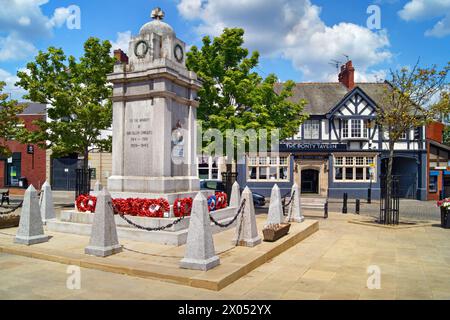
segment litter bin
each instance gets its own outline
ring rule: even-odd
[[[450,229],[450,223],[449,210],[447,208],[443,207],[441,207],[441,224],[442,228],[449,229]]]
[[[19,187],[24,188],[24,189],[28,188],[29,184],[28,186],[28,181],[26,177],[21,177],[19,180]]]

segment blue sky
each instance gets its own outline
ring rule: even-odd
[[[246,45],[252,50],[258,50],[262,53],[261,63],[257,71],[264,75],[276,73],[282,81],[290,79],[298,82],[307,81],[337,81],[336,69],[328,63],[333,59],[345,61],[344,53],[349,55],[357,69],[357,81],[376,81],[388,78],[389,69],[413,65],[420,56],[422,65],[437,64],[443,66],[450,58],[450,0],[342,0],[338,1],[320,0],[168,0],[160,1],[138,0],[120,1],[94,0],[0,0],[0,80],[7,82],[7,91],[19,100],[23,91],[14,87],[16,72],[35,56],[38,50],[44,50],[49,46],[62,47],[67,54],[78,56],[82,53],[83,42],[91,35],[112,41],[115,46],[127,50],[127,37],[138,33],[141,26],[150,20],[150,11],[157,6],[162,7],[166,14],[165,21],[173,26],[179,37],[190,45],[199,45],[203,35],[218,35],[224,27],[243,27],[246,31]],[[65,21],[70,14],[67,8],[71,5],[79,6],[81,13],[81,30],[69,29]],[[381,29],[368,28],[367,19],[372,15],[367,13],[369,5],[376,5],[381,14]]]

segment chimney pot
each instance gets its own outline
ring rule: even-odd
[[[116,49],[118,50],[114,50],[114,55],[118,62],[120,62],[122,64],[128,64],[129,60],[128,56],[120,49]]]
[[[350,90],[352,90],[355,86],[354,76],[355,74],[355,68],[354,68],[351,60],[341,67],[341,71],[339,75],[339,82],[343,84]]]

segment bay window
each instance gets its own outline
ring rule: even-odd
[[[334,156],[334,180],[340,182],[370,182],[370,180],[375,181],[376,179],[376,168],[375,164],[376,156]]]
[[[350,120],[343,120],[342,123],[342,135],[343,139],[356,138],[363,138],[367,139],[368,137],[368,120],[358,119],[352,119]]]

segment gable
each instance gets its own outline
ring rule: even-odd
[[[334,116],[337,117],[374,117],[376,114],[376,104],[363,90],[357,87],[351,91],[329,112],[327,116],[329,118]]]

